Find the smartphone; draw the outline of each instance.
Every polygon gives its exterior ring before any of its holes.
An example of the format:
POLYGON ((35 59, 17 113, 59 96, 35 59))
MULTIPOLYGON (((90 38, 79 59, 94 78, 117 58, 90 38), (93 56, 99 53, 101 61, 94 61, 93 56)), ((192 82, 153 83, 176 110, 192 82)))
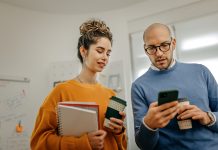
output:
POLYGON ((168 90, 166 91, 160 91, 158 94, 158 105, 161 105, 169 102, 176 101, 178 98, 178 92, 179 94, 178 90, 168 90))

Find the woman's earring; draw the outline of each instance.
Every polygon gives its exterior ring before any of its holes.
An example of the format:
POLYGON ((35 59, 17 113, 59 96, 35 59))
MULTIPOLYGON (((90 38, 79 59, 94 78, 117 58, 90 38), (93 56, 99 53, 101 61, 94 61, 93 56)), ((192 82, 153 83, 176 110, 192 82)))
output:
POLYGON ((82 56, 83 62, 85 62, 86 58, 85 60, 86 56, 82 56))

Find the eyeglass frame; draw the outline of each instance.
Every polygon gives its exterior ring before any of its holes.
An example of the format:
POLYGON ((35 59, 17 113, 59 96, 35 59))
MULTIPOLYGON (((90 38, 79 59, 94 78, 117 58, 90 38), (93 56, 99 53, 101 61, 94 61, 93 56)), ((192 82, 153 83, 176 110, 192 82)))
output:
POLYGON ((163 52, 165 52, 169 51, 170 49, 171 44, 173 39, 174 38, 170 37, 171 40, 170 41, 166 41, 160 44, 159 46, 152 45, 150 46, 153 46, 155 49, 154 53, 150 54, 149 54, 147 50, 149 47, 145 48, 146 44, 144 44, 144 50, 145 50, 147 54, 152 55, 154 55, 157 51, 158 49, 163 52), (162 45, 161 44, 168 44, 169 48, 167 49, 169 50, 165 50, 163 51, 161 48, 161 46, 164 46, 162 45), (170 43, 168 43, 168 42, 169 42, 170 43))

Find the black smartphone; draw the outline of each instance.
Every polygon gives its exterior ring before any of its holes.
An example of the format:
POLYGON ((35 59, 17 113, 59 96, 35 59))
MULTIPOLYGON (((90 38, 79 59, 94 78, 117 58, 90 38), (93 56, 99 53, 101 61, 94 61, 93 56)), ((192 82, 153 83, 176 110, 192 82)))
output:
POLYGON ((178 92, 179 94, 178 90, 168 90, 166 91, 160 91, 158 94, 158 105, 161 105, 169 102, 176 101, 178 98, 178 92))

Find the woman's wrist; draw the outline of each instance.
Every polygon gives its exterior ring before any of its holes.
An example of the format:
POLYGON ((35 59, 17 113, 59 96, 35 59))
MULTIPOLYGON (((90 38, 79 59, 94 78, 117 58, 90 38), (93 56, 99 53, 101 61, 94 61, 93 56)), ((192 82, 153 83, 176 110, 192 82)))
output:
POLYGON ((116 133, 114 132, 115 135, 119 135, 123 133, 124 133, 125 129, 125 127, 123 126, 120 132, 116 133))

